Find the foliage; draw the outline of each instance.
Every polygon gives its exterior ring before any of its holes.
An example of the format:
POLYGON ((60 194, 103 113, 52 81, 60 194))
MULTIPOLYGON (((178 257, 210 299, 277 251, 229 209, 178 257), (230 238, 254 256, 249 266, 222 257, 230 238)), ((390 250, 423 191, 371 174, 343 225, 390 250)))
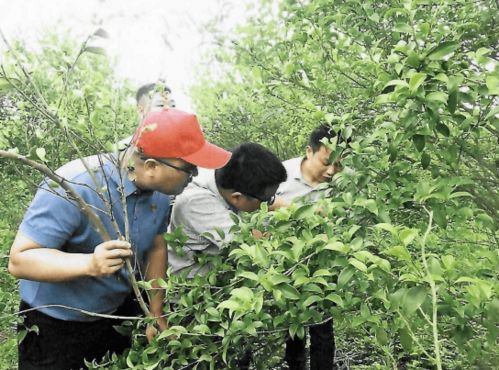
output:
MULTIPOLYGON (((109 61, 102 51, 91 44, 99 36, 97 32, 79 45, 74 39, 48 34, 41 41, 39 51, 31 51, 19 42, 14 43, 3 55, 0 76, 0 150, 11 150, 46 164, 53 169, 77 157, 111 150, 111 144, 133 131, 136 119, 134 107, 127 101, 127 97, 132 96, 130 88, 126 83, 113 80, 113 74, 109 61)), ((41 178, 40 174, 26 166, 22 166, 15 162, 0 161, 0 185, 3 190, 0 196, 2 219, 0 225, 0 253, 2 260, 0 267, 0 302, 3 317, 0 321, 0 343, 2 356, 0 362, 10 369, 15 367, 17 353, 16 348, 15 321, 11 315, 17 311, 18 297, 15 280, 7 271, 8 252, 14 238, 16 229, 41 178)))
MULTIPOLYGON (((241 285, 251 288, 253 303, 268 271, 287 272, 283 260, 265 266, 257 260, 294 247, 286 237, 312 243, 310 253, 321 249, 320 235, 327 234, 321 245, 338 242, 339 255, 307 260, 306 279, 311 279, 317 271, 326 270, 334 289, 319 285, 315 295, 294 280, 283 281, 298 290, 284 289, 280 294, 271 288, 273 306, 261 310, 275 318, 279 294, 285 298, 282 313, 288 312, 290 317, 282 320, 292 333, 303 332, 303 324, 332 313, 341 342, 341 335, 375 337, 378 357, 369 359, 371 365, 395 366, 463 368, 490 368, 497 360, 497 273, 498 171, 498 71, 496 3, 491 1, 328 1, 285 1, 274 11, 272 2, 262 2, 262 14, 243 29, 236 40, 227 40, 216 56, 223 64, 223 73, 208 75, 194 90, 199 113, 206 118, 210 136, 223 144, 247 140, 263 142, 285 158, 299 153, 308 131, 320 122, 327 122, 353 140, 346 163, 354 171, 338 176, 332 189, 333 199, 323 204, 329 224, 321 229, 318 216, 303 234, 295 228, 289 233, 270 222, 271 241, 263 248, 239 232, 236 239, 241 244, 233 253, 253 256, 252 263, 245 267, 258 277, 241 285), (303 304, 308 299, 319 307, 314 318, 299 319, 315 313, 303 304), (330 294, 336 294, 336 306, 321 305, 330 294), (432 226, 425 235, 431 213, 432 226)), ((248 321, 264 322, 261 331, 274 327, 259 316, 248 321)), ((344 151, 333 147, 333 157, 344 151)))
MULTIPOLYGON (((347 337, 360 345, 356 353, 347 354, 359 368, 492 368, 498 361, 497 329, 499 316, 497 230, 499 204, 497 163, 498 119, 497 6, 494 1, 383 1, 331 0, 299 1, 287 0, 274 9, 272 1, 261 1, 261 16, 253 20, 215 56, 225 64, 202 80, 194 90, 199 112, 210 136, 226 147, 250 139, 274 148, 283 159, 301 152, 309 131, 320 122, 327 122, 353 140, 350 148, 331 146, 333 160, 346 153, 344 164, 351 169, 336 176, 323 201, 271 212, 265 208, 236 222, 233 241, 219 256, 199 256, 199 262, 213 265, 208 275, 188 280, 179 275, 158 282, 172 304, 164 310, 171 326, 147 346, 141 330, 137 330, 133 347, 122 357, 113 357, 89 368, 134 369, 231 368, 247 349, 253 352, 256 369, 274 367, 285 335, 304 337, 306 326, 332 318, 339 344, 351 345, 347 337), (266 233, 255 239, 253 228, 266 233)), ((19 89, 2 99, 2 109, 11 112, 1 129, 3 145, 53 161, 70 159, 76 148, 63 145, 69 134, 83 152, 94 149, 93 133, 104 143, 110 134, 104 122, 115 121, 118 132, 127 120, 118 118, 125 111, 106 107, 113 95, 101 65, 91 63, 101 55, 88 55, 86 46, 67 54, 59 47, 45 49, 45 58, 26 57, 22 64, 36 63, 31 74, 18 69, 5 70, 3 78, 9 77, 19 89), (33 129, 27 138, 19 123, 33 123, 33 129), (56 65, 48 78, 44 67, 48 61, 56 65), (86 55, 91 69, 78 67, 86 55), (40 95, 50 101, 39 109, 40 95), (63 129, 57 136, 51 130, 56 126, 63 129), (33 90, 33 78, 43 93, 33 90)), ((181 232, 166 236, 172 248, 183 245, 181 232)), ((7 170, 9 182, 13 179, 14 169, 7 170)), ((152 290, 151 282, 142 286, 152 290)))

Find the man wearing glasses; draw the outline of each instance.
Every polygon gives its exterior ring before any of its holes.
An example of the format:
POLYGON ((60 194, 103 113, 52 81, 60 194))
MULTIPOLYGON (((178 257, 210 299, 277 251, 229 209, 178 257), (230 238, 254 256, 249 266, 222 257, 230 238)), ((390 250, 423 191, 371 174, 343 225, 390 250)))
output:
MULTIPOLYGON (((107 351, 119 353, 130 345, 130 339, 119 334, 113 327, 120 324, 120 320, 106 318, 101 315, 121 315, 123 303, 132 290, 124 264, 127 258, 146 280, 165 278, 167 259, 166 245, 162 234, 166 231, 169 208, 169 195, 181 193, 197 172, 197 166, 214 169, 226 165, 231 153, 206 142, 195 115, 173 109, 165 109, 148 115, 135 134, 130 147, 118 157, 108 154, 85 158, 86 166, 79 160, 68 163, 57 171, 97 214, 113 240, 105 241, 79 207, 61 188, 43 181, 21 224, 10 253, 9 271, 20 279, 21 311, 25 311, 24 327, 38 327, 37 332, 30 330, 19 346, 19 370, 77 369, 84 368, 84 361, 101 360, 107 351), (123 241, 127 229, 130 239, 123 241)), ((160 330, 167 326, 162 314, 163 293, 158 290, 149 303, 149 308, 160 330)), ((155 328, 149 326, 146 330, 147 339, 151 340, 155 334, 155 328)))
MULTIPOLYGON (((350 140, 343 144, 344 139, 327 125, 322 125, 314 130, 310 136, 305 155, 288 160, 283 163, 287 172, 287 181, 283 182, 277 191, 277 199, 273 208, 288 207, 292 201, 309 202, 317 201, 322 194, 324 189, 321 185, 331 181, 334 175, 343 170, 340 160, 330 162, 331 150, 323 144, 323 140, 332 141, 341 146, 346 146, 350 140)), ((318 370, 333 370, 334 346, 334 339, 332 321, 310 327, 310 368, 318 370)), ((289 338, 286 343, 285 359, 290 370, 306 370, 306 358, 305 339, 296 338, 289 338)))
POLYGON ((168 262, 174 274, 186 273, 189 278, 199 274, 205 274, 210 266, 204 265, 198 265, 195 261, 195 256, 201 254, 214 255, 218 254, 223 244, 231 239, 229 231, 234 223, 230 213, 251 212, 258 210, 262 201, 272 205, 275 198, 275 193, 280 183, 286 180, 286 172, 280 160, 271 152, 259 144, 251 143, 245 143, 235 148, 229 161, 224 167, 214 170, 200 170, 199 174, 181 195, 177 197, 173 209, 170 227, 172 231, 181 225, 184 232, 188 238, 184 245, 182 255, 177 254, 171 247, 168 251, 168 262), (215 232, 216 227, 225 233, 225 241, 215 232), (208 232, 211 236, 204 234, 208 232))

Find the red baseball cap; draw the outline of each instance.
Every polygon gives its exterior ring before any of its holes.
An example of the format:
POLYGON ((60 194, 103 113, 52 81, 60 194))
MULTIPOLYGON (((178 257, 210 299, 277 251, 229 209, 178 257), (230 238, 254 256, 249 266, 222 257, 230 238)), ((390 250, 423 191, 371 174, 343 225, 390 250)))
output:
POLYGON ((206 141, 197 119, 196 115, 171 108, 167 108, 157 112, 149 113, 136 131, 131 143, 144 155, 148 157, 165 158, 179 158, 197 166, 205 168, 214 169, 222 167, 230 160, 231 153, 217 146, 206 141))

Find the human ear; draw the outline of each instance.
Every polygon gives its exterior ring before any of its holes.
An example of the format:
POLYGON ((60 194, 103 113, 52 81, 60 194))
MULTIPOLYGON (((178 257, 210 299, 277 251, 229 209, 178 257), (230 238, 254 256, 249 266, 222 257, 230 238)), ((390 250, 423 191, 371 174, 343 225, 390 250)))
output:
POLYGON ((312 147, 309 145, 307 145, 306 150, 306 158, 309 159, 313 156, 314 153, 312 147))
POLYGON ((156 160, 149 158, 144 161, 144 166, 145 170, 155 170, 156 168, 159 164, 156 160))
POLYGON ((232 192, 230 195, 230 197, 232 201, 232 202, 236 203, 240 201, 240 200, 243 195, 242 193, 238 192, 232 192))

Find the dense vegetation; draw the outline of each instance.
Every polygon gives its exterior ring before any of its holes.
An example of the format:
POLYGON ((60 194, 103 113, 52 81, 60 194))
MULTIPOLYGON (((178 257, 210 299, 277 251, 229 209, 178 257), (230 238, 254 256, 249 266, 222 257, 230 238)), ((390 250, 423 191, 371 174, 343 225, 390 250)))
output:
MULTIPOLYGON (((327 190, 328 198, 314 205, 296 205, 289 209, 269 213, 265 207, 233 226, 234 240, 219 256, 203 260, 214 265, 208 276, 191 280, 173 276, 160 283, 173 303, 166 313, 171 327, 148 346, 139 330, 132 350, 124 357, 99 366, 109 368, 230 368, 247 348, 254 353, 255 367, 264 369, 280 366, 282 345, 286 335, 303 336, 307 325, 330 319, 334 321, 339 366, 357 368, 492 369, 499 361, 497 334, 499 319, 498 248, 499 166, 499 91, 497 2, 491 1, 369 1, 343 0, 285 1, 276 9, 271 2, 261 0, 261 12, 233 38, 222 38, 212 57, 219 62, 218 68, 200 72, 200 82, 193 90, 199 116, 212 139, 227 148, 249 139, 269 146, 284 159, 301 153, 309 130, 325 121, 353 140, 350 148, 332 146, 332 160, 346 153, 344 165, 352 169, 337 176, 327 190), (257 239, 251 229, 268 232, 257 239)), ((134 119, 121 100, 127 90, 116 91, 107 77, 111 74, 95 51, 51 40, 41 57, 15 47, 20 63, 7 66, 2 77, 14 77, 17 88, 2 95, 0 145, 46 160, 53 166, 78 154, 67 142, 75 142, 83 154, 95 150, 96 136, 104 145, 128 130, 134 119), (19 64, 26 65, 27 73, 19 70, 19 64)), ((0 161, 3 193, 2 246, 5 254, 36 177, 17 166, 0 161)), ((2 273, 2 305, 15 312, 14 281, 2 273)), ((183 236, 179 233, 166 236, 171 247, 182 246, 183 236)), ((11 334, 12 321, 5 319, 0 330, 11 334)), ((13 340, 2 343, 12 353, 13 340)), ((11 82, 3 79, 0 86, 11 87, 11 82)))

